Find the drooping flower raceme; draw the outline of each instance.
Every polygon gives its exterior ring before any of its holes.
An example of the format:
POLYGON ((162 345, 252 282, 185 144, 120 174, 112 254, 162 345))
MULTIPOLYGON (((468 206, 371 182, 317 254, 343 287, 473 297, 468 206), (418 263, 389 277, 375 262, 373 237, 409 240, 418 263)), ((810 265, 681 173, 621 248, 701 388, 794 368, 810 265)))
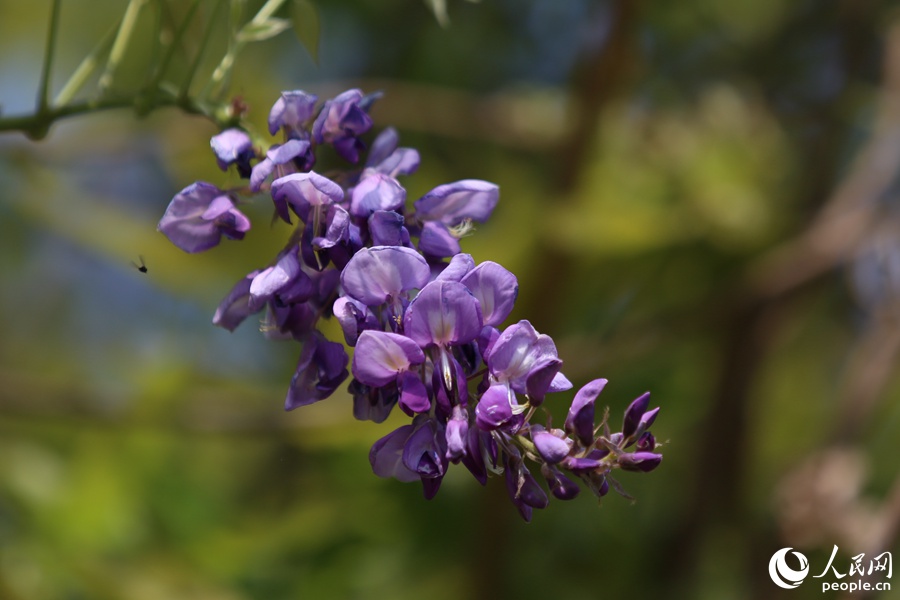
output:
POLYGON ((158 228, 184 252, 200 252, 219 244, 222 235, 239 241, 250 228, 250 221, 237 209, 237 194, 269 193, 279 220, 295 227, 284 248, 269 262, 241 278, 218 306, 212 322, 231 331, 252 315, 262 313, 262 329, 267 336, 300 342, 299 358, 285 397, 286 411, 327 399, 347 381, 355 418, 381 423, 397 407, 411 419, 373 444, 368 458, 376 475, 422 483, 426 498, 435 496, 450 465, 462 463, 482 485, 491 473, 503 474, 510 497, 524 519, 548 505, 549 497, 535 475, 539 473, 552 497, 572 500, 584 485, 599 497, 620 488, 613 471, 649 472, 663 459, 650 428, 660 409, 649 409, 649 393, 641 395, 626 409, 621 431, 611 432, 606 416, 596 423, 594 402, 607 383, 603 378, 587 383, 575 394, 562 429, 536 419, 538 409, 553 395, 572 388, 553 340, 524 320, 504 326, 514 307, 520 285, 515 275, 494 261, 476 262, 462 251, 459 240, 473 222, 487 221, 499 202, 499 187, 473 178, 440 185, 410 203, 400 178, 414 174, 421 158, 415 149, 400 147, 398 133, 389 127, 367 144, 365 137, 374 125, 368 111, 377 96, 352 89, 319 105, 317 96, 301 91, 284 92, 269 112, 268 132, 282 138, 263 152, 243 129, 227 129, 211 139, 211 147, 222 170, 233 167, 250 184, 239 190, 222 190, 206 182, 196 182, 174 196, 158 228), (327 339, 317 328, 319 320, 335 316, 343 333, 343 343, 327 339), (317 166, 323 144, 348 164, 317 166), (344 345, 355 347, 351 362, 344 345))

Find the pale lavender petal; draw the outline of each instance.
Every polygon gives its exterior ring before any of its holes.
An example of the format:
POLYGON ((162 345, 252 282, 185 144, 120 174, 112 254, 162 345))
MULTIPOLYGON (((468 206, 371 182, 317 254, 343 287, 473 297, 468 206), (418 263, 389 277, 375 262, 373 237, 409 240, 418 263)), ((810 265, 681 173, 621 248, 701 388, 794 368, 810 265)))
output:
POLYGON ((465 344, 475 339, 482 330, 480 309, 478 302, 469 290, 463 285, 457 282, 437 280, 425 285, 407 309, 404 321, 404 333, 424 348, 433 344, 443 347, 453 344, 465 344))
POLYGON ((357 341, 353 359, 352 370, 354 377, 364 384, 372 386, 381 386, 397 379, 399 374, 409 369, 411 365, 421 364, 425 358, 423 352, 416 343, 404 336, 388 332, 367 330, 361 333, 357 341))
POLYGON ((459 405, 453 407, 452 417, 447 422, 445 434, 447 443, 447 449, 446 458, 452 462, 457 463, 466 455, 468 444, 468 416, 465 408, 459 405))
POLYGON ((548 390, 550 392, 559 392, 568 390, 572 388, 573 384, 561 373, 557 373, 553 379, 548 390))
POLYGON ((475 409, 476 419, 476 426, 485 431, 492 431, 507 425, 514 417, 509 397, 510 391, 504 384, 493 385, 483 393, 475 409))
POLYGON ((469 288, 480 302, 485 325, 499 326, 510 314, 518 294, 518 284, 515 275, 497 263, 491 261, 487 261, 480 264, 462 278, 461 282, 469 288))
POLYGON ((494 209, 499 199, 499 188, 495 184, 480 180, 474 180, 470 179, 442 185, 435 188, 415 202, 415 208, 418 218, 423 221, 439 221, 450 226, 454 226, 467 219, 481 222, 486 220, 494 209))
POLYGON ((366 167, 373 167, 388 158, 397 148, 399 144, 399 135, 395 128, 391 127, 387 127, 378 135, 372 143, 366 162, 366 167))
POLYGON ((345 293, 369 306, 376 306, 384 303, 391 299, 396 299, 409 290, 420 288, 428 281, 430 270, 424 258, 412 249, 395 246, 375 246, 371 248, 365 248, 356 253, 343 270, 341 276, 341 282, 345 293))

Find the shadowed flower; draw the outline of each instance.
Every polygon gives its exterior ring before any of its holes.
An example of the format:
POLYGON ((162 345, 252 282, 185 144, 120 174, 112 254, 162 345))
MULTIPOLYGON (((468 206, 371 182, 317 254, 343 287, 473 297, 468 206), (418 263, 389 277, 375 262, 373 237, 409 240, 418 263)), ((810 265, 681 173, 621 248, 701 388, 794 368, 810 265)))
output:
POLYGON ((241 177, 246 178, 250 176, 251 169, 250 162, 255 156, 252 141, 247 133, 239 129, 233 128, 223 131, 219 134, 211 138, 210 143, 212 149, 216 156, 218 165, 224 172, 231 164, 235 164, 241 177))
POLYGON ((305 342, 298 363, 296 371, 291 380, 289 389, 285 402, 285 410, 292 410, 298 407, 314 403, 329 397, 348 376, 347 366, 349 359, 342 344, 328 341, 317 331, 311 334, 305 342))

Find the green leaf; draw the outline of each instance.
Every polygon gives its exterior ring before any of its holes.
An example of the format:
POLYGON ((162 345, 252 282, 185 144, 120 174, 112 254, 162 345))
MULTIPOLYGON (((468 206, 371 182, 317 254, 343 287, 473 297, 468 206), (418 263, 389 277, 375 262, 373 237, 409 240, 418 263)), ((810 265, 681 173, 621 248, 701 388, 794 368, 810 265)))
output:
POLYGON ((237 37, 237 42, 256 42, 269 39, 288 29, 291 25, 289 21, 285 19, 272 17, 260 22, 251 21, 242 27, 237 37))
POLYGON ((310 0, 293 0, 291 6, 291 18, 293 25, 293 29, 299 40, 304 46, 314 62, 318 65, 319 44, 321 25, 318 10, 314 3, 310 0))

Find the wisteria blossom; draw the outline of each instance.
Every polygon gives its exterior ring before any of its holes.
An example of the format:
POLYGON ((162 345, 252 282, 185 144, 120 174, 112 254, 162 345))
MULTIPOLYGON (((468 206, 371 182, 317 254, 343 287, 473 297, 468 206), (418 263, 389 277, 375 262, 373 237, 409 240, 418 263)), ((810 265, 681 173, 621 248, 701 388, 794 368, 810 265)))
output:
POLYGON ((575 392, 563 425, 554 427, 544 406, 572 388, 553 340, 525 319, 510 323, 520 285, 514 273, 490 259, 479 263, 462 251, 460 240, 473 222, 486 222, 500 202, 497 184, 472 178, 435 186, 419 198, 409 198, 401 178, 415 174, 421 159, 416 149, 400 147, 398 132, 389 127, 369 141, 373 121, 368 111, 377 97, 353 88, 320 104, 317 96, 300 90, 283 92, 269 113, 268 132, 281 137, 263 153, 254 149, 247 132, 231 128, 212 138, 211 147, 222 170, 234 168, 249 185, 231 192, 200 181, 176 194, 159 224, 159 230, 185 252, 202 252, 218 244, 222 236, 240 240, 250 228, 250 222, 238 209, 237 194, 267 195, 279 220, 294 229, 274 259, 242 277, 220 303, 212 323, 231 331, 253 315, 258 315, 265 336, 299 343, 297 366, 290 378, 284 404, 286 411, 325 400, 346 389, 355 418, 381 423, 398 407, 408 421, 377 439, 368 456, 374 474, 407 482, 420 481, 426 498, 434 497, 451 465, 463 464, 481 485, 493 474, 502 475, 512 503, 526 521, 552 497, 571 501, 584 487, 600 498, 611 489, 625 494, 615 472, 650 472, 661 464, 660 446, 650 431, 660 408, 650 408, 650 393, 640 395, 626 408, 620 431, 613 431, 605 411, 598 421, 594 405, 608 380, 591 380, 575 392), (328 340, 318 324, 332 316, 338 321, 343 340, 328 340))

